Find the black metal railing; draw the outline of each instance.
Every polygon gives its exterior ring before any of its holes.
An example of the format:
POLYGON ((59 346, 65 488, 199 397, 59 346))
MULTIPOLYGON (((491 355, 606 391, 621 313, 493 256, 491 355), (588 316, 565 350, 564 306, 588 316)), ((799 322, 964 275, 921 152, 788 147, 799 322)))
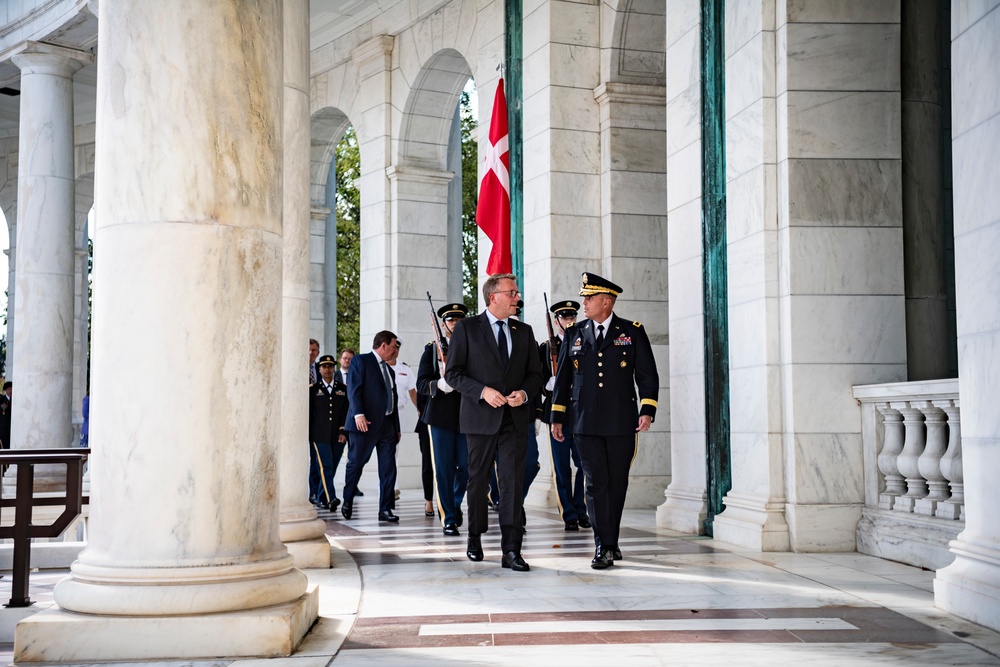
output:
POLYGON ((17 465, 16 491, 14 498, 0 498, 0 507, 15 507, 14 525, 0 527, 0 539, 13 539, 12 591, 7 607, 27 607, 33 603, 28 596, 31 540, 35 538, 47 538, 58 537, 80 514, 84 503, 90 502, 82 496, 83 465, 91 451, 86 448, 66 448, 62 449, 17 449, 0 451, 0 464, 5 468, 10 465, 17 465), (65 496, 34 497, 34 471, 35 465, 66 464, 65 496), (51 525, 37 526, 32 523, 33 508, 41 506, 61 506, 66 507, 61 515, 51 525))

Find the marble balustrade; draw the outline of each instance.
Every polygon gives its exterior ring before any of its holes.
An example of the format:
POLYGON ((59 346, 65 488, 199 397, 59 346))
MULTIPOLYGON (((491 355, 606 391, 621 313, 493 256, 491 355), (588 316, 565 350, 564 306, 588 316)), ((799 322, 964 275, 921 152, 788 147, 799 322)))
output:
POLYGON ((934 569, 948 564, 952 559, 947 544, 964 528, 965 514, 961 436, 961 414, 957 379, 855 386, 854 395, 861 405, 865 485, 865 504, 857 531, 858 551, 934 569))

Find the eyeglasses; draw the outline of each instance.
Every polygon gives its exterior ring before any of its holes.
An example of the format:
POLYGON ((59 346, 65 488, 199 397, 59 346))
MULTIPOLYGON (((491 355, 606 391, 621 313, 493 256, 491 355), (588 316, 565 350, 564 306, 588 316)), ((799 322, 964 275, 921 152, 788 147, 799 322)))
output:
POLYGON ((515 298, 521 295, 521 291, 515 289, 513 290, 505 290, 495 291, 491 294, 499 294, 501 293, 506 294, 512 298, 515 298))

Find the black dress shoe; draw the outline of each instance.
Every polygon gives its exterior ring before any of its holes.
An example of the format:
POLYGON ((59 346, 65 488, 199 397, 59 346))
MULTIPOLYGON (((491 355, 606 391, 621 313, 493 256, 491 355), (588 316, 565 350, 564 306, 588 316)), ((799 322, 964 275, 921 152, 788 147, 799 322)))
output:
POLYGON ((502 558, 502 567, 505 568, 520 572, 525 572, 530 570, 530 566, 526 563, 518 552, 510 551, 504 554, 502 558))
POLYGON ((610 558, 611 554, 611 551, 599 547, 596 549, 595 556, 591 562, 592 569, 606 569, 614 565, 613 559, 610 558))
POLYGON ((354 497, 362 497, 365 495, 359 488, 354 495, 356 496, 354 497))
POLYGON ((469 560, 476 562, 482 561, 484 557, 483 549, 482 549, 480 536, 472 536, 470 535, 468 539, 467 551, 466 554, 469 560))
POLYGON ((336 512, 341 503, 340 499, 335 498, 328 504, 328 509, 332 512, 336 512))
POLYGON ((460 528, 463 524, 463 520, 464 516, 461 510, 456 508, 455 511, 455 519, 456 517, 455 525, 460 528))
POLYGON ((389 522, 394 523, 399 522, 399 518, 391 510, 387 510, 384 512, 378 512, 378 521, 383 522, 389 522))
POLYGON ((443 534, 447 536, 459 536, 459 531, 457 525, 453 523, 450 523, 445 526, 443 530, 443 534))
POLYGON ((586 514, 584 514, 579 516, 578 523, 581 528, 591 528, 591 523, 589 519, 586 514))
POLYGON ((579 525, 577 519, 571 519, 566 521, 565 522, 565 531, 574 532, 574 531, 579 532, 579 525))
POLYGON ((353 508, 352 503, 348 502, 344 502, 341 508, 341 512, 344 518, 350 520, 353 514, 353 508))
POLYGON ((615 548, 610 549, 611 557, 615 560, 623 560, 622 551, 617 547, 613 547, 615 548))

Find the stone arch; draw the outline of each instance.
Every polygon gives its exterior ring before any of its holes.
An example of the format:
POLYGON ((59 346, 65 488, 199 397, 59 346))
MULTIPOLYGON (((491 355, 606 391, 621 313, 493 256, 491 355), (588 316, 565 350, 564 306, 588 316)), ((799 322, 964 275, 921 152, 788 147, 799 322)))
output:
POLYGON ((347 114, 337 108, 325 107, 312 114, 310 124, 310 197, 313 204, 322 206, 325 201, 325 193, 329 172, 336 150, 337 145, 351 123, 347 114))
POLYGON ((606 0, 602 7, 602 25, 610 28, 602 31, 601 57, 602 81, 652 85, 665 85, 665 50, 666 34, 665 3, 661 0, 606 0))
POLYGON ((421 68, 414 81, 402 113, 396 164, 440 170, 446 170, 449 139, 454 115, 462 90, 472 75, 472 71, 465 57, 454 48, 444 48, 433 55, 421 68))

